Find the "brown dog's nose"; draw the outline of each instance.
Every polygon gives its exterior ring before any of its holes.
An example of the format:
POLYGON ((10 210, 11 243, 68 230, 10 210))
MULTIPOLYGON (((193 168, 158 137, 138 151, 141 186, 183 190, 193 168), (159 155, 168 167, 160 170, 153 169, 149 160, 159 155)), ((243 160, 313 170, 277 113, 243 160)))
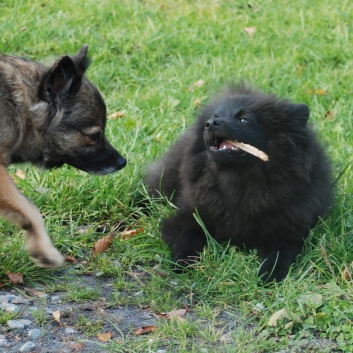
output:
POLYGON ((215 131, 221 123, 222 122, 221 119, 215 118, 210 118, 205 124, 205 126, 206 130, 211 131, 215 131))

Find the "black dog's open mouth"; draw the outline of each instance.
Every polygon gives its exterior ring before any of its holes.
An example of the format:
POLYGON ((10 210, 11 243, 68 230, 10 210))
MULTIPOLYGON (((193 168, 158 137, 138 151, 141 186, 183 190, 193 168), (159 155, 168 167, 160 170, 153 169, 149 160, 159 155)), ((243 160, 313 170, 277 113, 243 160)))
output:
POLYGON ((210 141, 210 145, 209 150, 211 151, 222 152, 222 151, 236 154, 240 156, 246 155, 248 153, 235 146, 228 142, 224 139, 215 137, 213 141, 210 141))

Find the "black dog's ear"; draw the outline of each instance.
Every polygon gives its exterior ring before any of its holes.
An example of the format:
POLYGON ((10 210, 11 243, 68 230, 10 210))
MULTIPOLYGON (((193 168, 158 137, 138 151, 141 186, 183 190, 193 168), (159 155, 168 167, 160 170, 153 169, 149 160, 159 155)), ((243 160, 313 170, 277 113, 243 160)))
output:
POLYGON ((80 87, 82 79, 82 75, 79 74, 73 59, 68 56, 62 56, 54 65, 49 75, 47 82, 47 91, 49 95, 50 99, 56 106, 60 106, 64 105, 73 99, 80 87))
POLYGON ((82 46, 78 53, 72 56, 72 58, 80 75, 83 76, 90 64, 90 60, 87 54, 88 50, 88 45, 86 44, 82 46))
POLYGON ((287 107, 287 114, 289 115, 291 122, 295 122, 301 124, 305 126, 309 118, 310 112, 309 107, 305 104, 298 104, 290 103, 287 107))

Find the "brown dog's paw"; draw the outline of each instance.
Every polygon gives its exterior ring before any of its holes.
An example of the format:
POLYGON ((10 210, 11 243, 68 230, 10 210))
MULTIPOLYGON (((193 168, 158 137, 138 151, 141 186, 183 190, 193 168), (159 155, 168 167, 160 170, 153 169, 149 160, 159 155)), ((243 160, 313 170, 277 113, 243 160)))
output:
POLYGON ((65 260, 64 256, 60 254, 60 253, 57 249, 53 247, 52 249, 48 249, 44 252, 36 251, 29 251, 30 258, 40 267, 47 268, 56 268, 62 266, 65 260))

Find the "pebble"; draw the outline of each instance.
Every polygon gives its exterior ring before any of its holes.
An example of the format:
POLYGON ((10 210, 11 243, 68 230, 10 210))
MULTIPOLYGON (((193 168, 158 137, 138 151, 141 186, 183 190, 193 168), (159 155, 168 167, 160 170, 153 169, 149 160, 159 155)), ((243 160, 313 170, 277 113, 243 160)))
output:
POLYGON ((11 294, 7 294, 9 295, 6 295, 8 302, 10 302, 15 299, 20 299, 22 298, 11 294))
POLYGON ((55 311, 49 308, 46 308, 45 311, 47 314, 52 315, 54 312, 55 311))
POLYGON ((7 345, 8 343, 8 341, 4 338, 0 338, 0 347, 3 347, 7 345))
POLYGON ((52 302, 56 302, 60 301, 60 297, 58 296, 53 296, 51 299, 52 302))
POLYGON ((65 329, 65 334, 73 334, 78 332, 73 328, 72 328, 69 327, 65 329))
POLYGON ((30 320, 22 319, 18 320, 8 320, 7 323, 10 328, 14 329, 18 328, 23 329, 28 326, 30 326, 31 322, 30 320))
POLYGON ((42 330, 40 329, 33 329, 28 332, 28 337, 32 340, 37 340, 37 339, 42 337, 42 330))
POLYGON ((32 342, 28 342, 26 343, 20 348, 20 352, 30 352, 36 349, 36 345, 32 342))
POLYGON ((5 295, 1 295, 0 298, 0 303, 5 303, 3 302, 7 303, 8 301, 7 296, 5 295))
POLYGON ((158 350, 154 353, 167 353, 167 351, 165 350, 158 350))
POLYGON ((0 309, 10 312, 19 312, 20 310, 15 304, 11 304, 3 302, 2 304, 1 302, 0 309))
POLYGON ((39 298, 42 298, 47 299, 51 296, 50 295, 45 293, 40 295, 39 294, 39 298))
POLYGON ((12 300, 11 299, 11 303, 16 304, 27 304, 31 302, 31 300, 29 299, 21 298, 17 298, 12 300))

